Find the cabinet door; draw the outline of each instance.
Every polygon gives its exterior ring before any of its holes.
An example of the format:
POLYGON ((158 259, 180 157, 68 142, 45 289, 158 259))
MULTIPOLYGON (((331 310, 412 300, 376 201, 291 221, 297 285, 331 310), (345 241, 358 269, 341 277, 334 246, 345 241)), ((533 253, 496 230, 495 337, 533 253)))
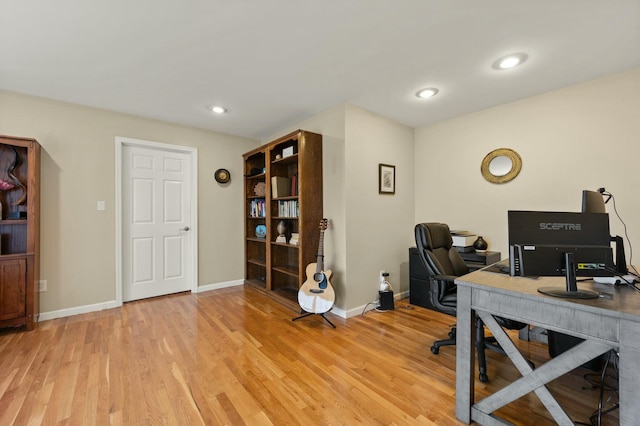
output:
POLYGON ((26 303, 26 258, 0 260, 0 321, 22 317, 25 315, 26 303))

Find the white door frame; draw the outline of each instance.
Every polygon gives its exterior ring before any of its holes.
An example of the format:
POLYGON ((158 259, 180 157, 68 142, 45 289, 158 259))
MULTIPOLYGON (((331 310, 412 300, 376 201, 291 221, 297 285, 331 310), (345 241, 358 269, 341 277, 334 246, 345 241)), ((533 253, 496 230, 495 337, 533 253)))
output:
POLYGON ((190 219, 191 227, 194 231, 191 235, 191 248, 192 257, 185 265, 189 268, 192 281, 190 286, 193 293, 198 291, 198 255, 197 186, 197 148, 161 143, 116 136, 115 141, 115 207, 116 233, 115 237, 116 265, 116 306, 123 306, 123 295, 122 246, 123 242, 122 211, 124 201, 122 197, 122 177, 123 173, 122 162, 122 152, 124 146, 134 146, 160 150, 178 152, 188 155, 190 163, 191 174, 190 219))

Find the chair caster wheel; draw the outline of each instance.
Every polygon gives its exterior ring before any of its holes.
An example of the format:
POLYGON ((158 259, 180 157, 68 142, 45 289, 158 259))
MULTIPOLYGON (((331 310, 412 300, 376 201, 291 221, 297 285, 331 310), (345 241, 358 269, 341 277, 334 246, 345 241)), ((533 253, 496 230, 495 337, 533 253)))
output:
POLYGON ((487 383, 489 380, 487 375, 480 372, 479 377, 480 382, 485 383, 487 383))
POLYGON ((432 346, 431 348, 431 352, 434 354, 438 354, 439 352, 439 348, 435 346, 432 346))

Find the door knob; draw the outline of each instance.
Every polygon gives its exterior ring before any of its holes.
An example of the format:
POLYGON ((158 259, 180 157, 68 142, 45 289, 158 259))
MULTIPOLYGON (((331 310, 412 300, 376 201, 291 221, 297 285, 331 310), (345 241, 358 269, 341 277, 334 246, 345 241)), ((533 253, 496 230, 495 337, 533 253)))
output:
POLYGON ((179 231, 188 231, 190 230, 189 226, 185 226, 184 228, 179 229, 179 231))

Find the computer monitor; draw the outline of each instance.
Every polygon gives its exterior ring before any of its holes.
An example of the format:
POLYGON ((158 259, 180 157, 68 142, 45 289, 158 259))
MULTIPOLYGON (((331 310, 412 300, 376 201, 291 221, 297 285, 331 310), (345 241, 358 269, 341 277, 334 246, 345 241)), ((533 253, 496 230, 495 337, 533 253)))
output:
POLYGON ((546 212, 540 211, 508 211, 509 248, 510 270, 511 275, 528 276, 566 276, 566 288, 540 288, 541 292, 559 297, 586 298, 598 297, 597 293, 576 290, 576 276, 610 276, 613 265, 613 256, 610 244, 609 219, 607 213, 546 212))
POLYGON ((582 190, 582 213, 606 213, 605 201, 601 192, 588 190, 582 190))
MULTIPOLYGON (((609 199, 612 196, 608 193, 609 198, 605 201, 603 197, 605 192, 604 187, 597 191, 585 190, 582 191, 582 213, 606 213, 606 203, 609 199)), ((615 244, 615 270, 620 274, 624 275, 628 273, 623 239, 619 236, 611 236, 609 240, 615 244)))

